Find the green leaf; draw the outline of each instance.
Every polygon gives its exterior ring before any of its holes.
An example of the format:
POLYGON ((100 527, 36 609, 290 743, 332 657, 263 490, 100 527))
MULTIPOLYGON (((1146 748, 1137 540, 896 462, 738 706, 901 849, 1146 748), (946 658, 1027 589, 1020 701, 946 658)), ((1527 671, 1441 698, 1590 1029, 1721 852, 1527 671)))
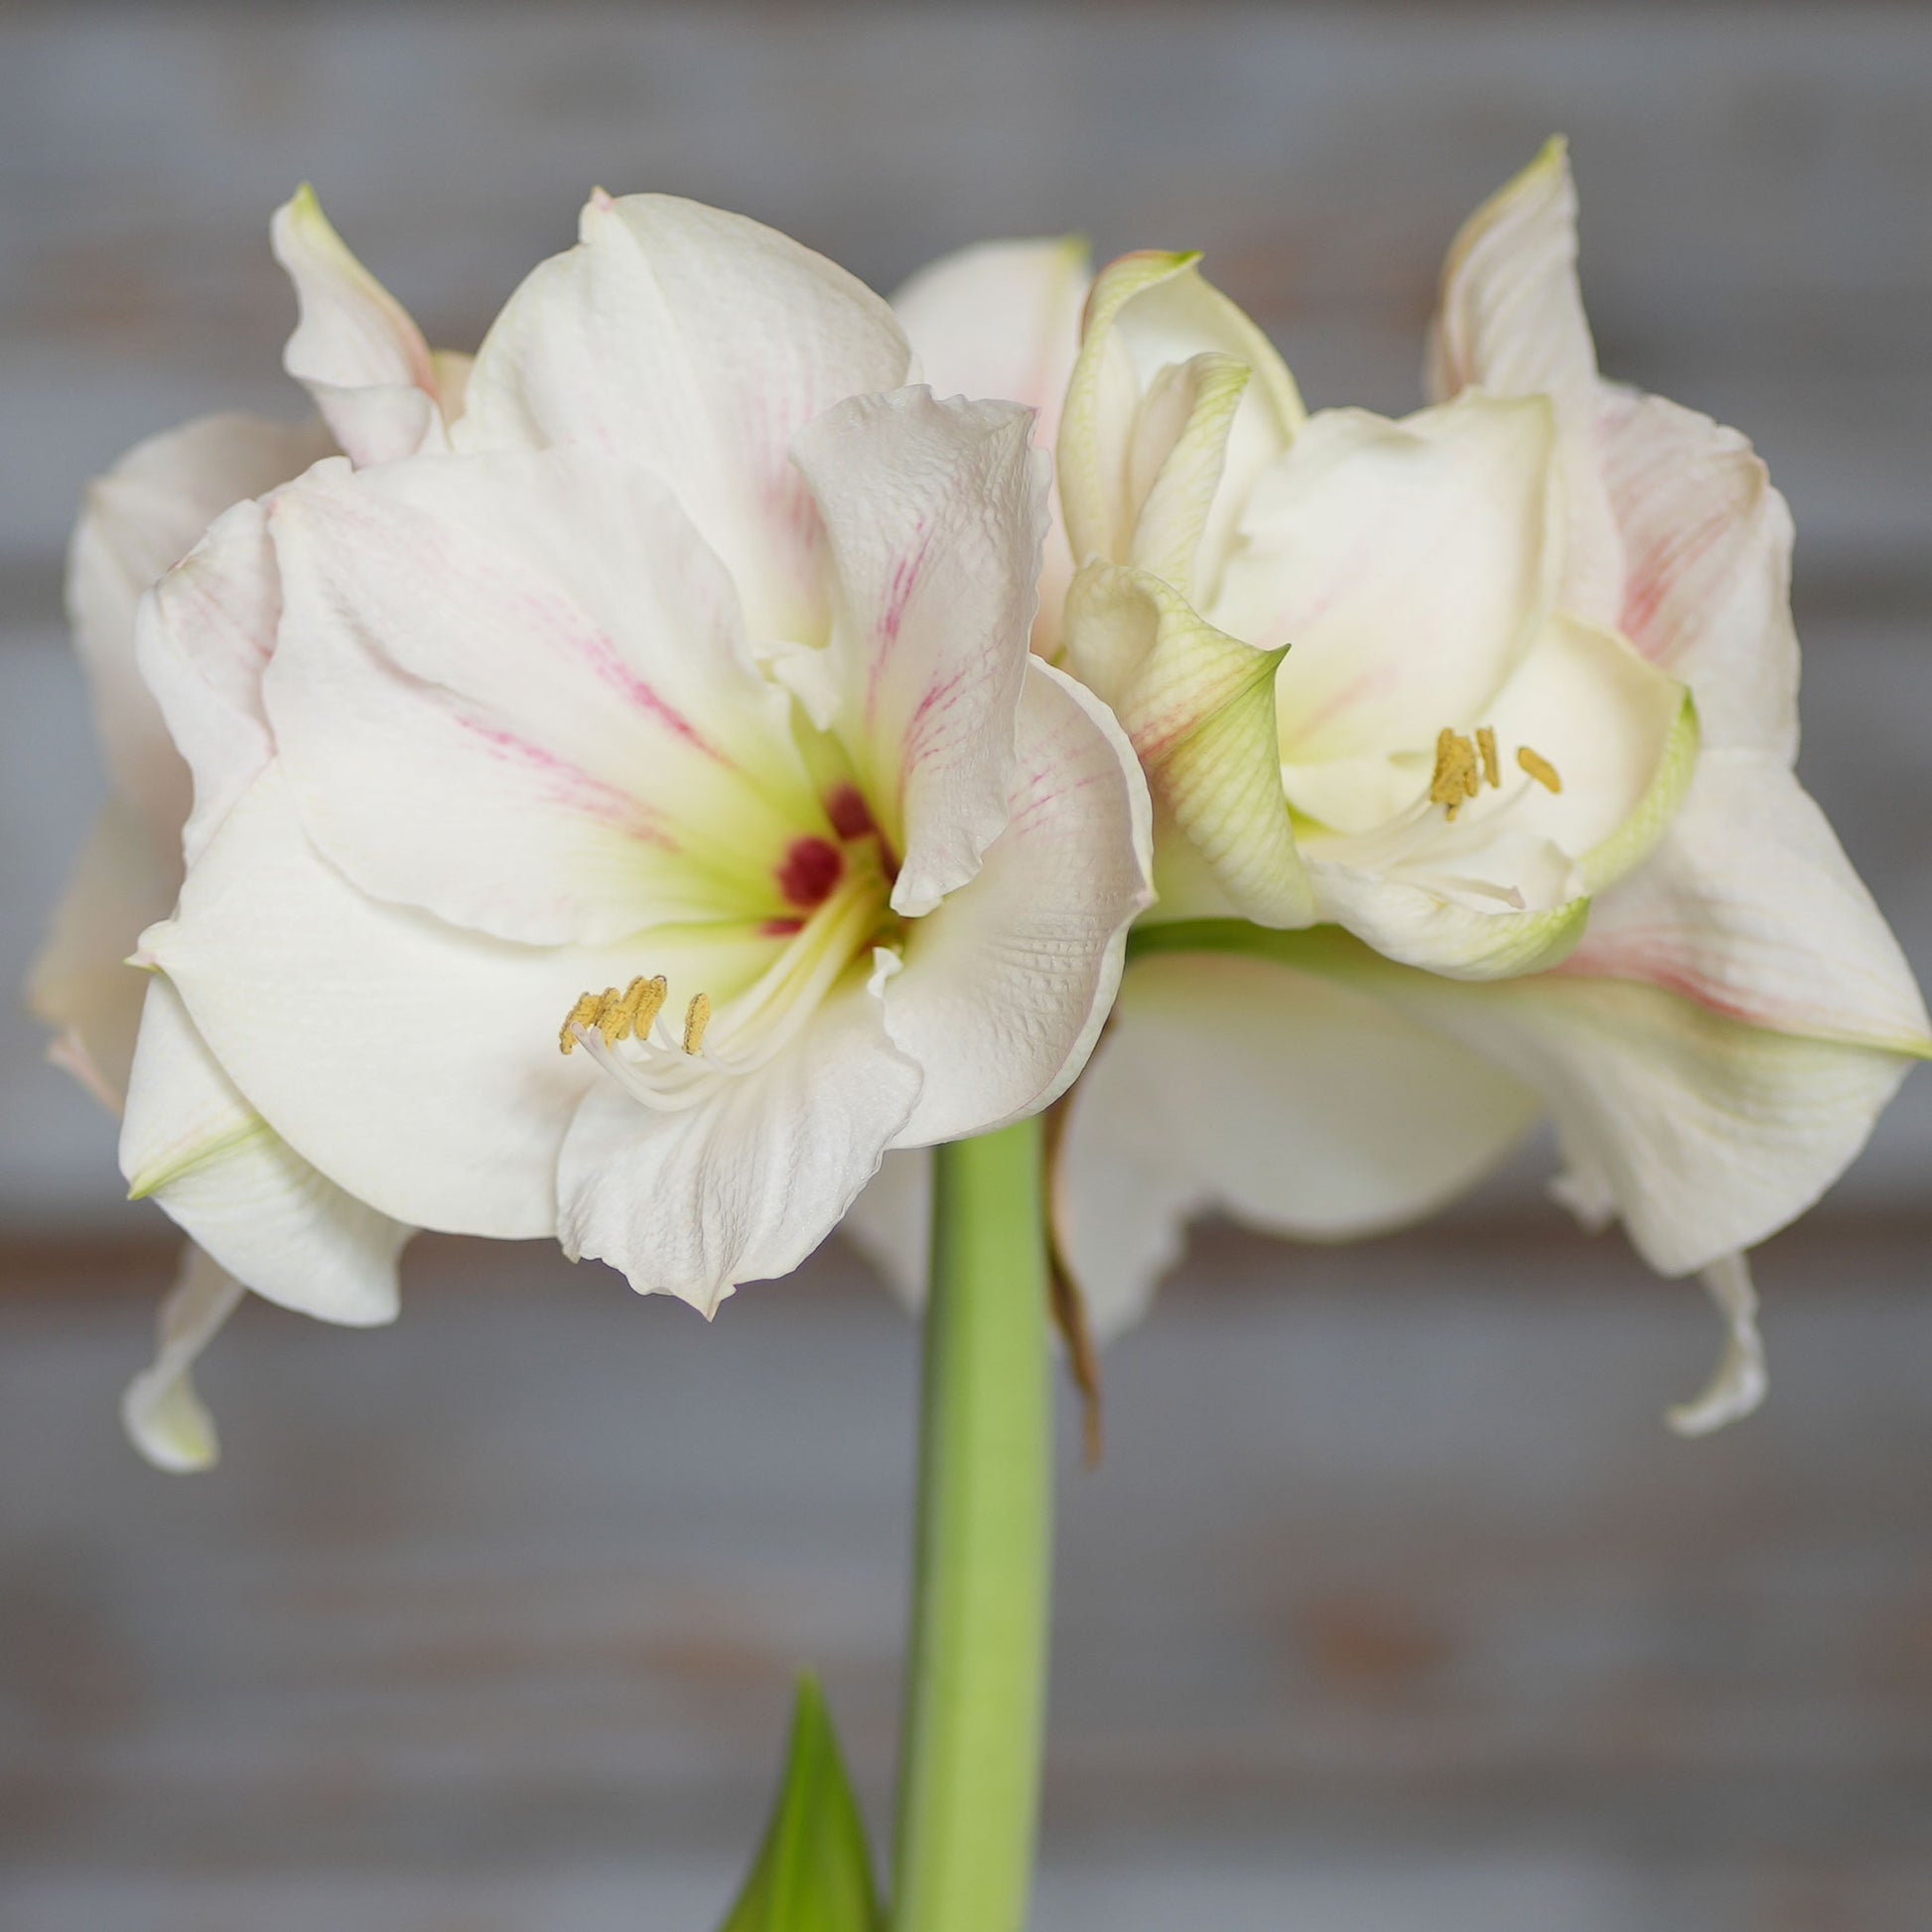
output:
POLYGON ((864 1826, 822 1693, 815 1679, 806 1674, 799 1679, 784 1775, 765 1836, 747 1883, 720 1932, 883 1932, 872 1863, 864 1826))

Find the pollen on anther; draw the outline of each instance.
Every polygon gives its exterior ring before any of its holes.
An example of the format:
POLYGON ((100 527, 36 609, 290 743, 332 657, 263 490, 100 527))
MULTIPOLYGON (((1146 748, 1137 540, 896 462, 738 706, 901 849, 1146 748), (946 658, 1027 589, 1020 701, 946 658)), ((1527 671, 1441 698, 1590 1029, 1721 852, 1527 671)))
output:
POLYGON ((587 1029, 597 1023, 603 1004, 599 996, 587 992, 578 998, 562 1025, 559 1035, 560 1051, 567 1056, 574 1050, 576 1044, 575 1032, 580 1028, 587 1029))
POLYGON ((1465 799, 1476 797, 1480 782, 1477 769, 1475 748, 1469 739, 1445 727, 1439 734, 1429 795, 1431 802, 1444 805, 1449 819, 1452 822, 1465 799))
POLYGON ((1483 779, 1492 787, 1500 789, 1502 782, 1501 768, 1496 736, 1492 727, 1484 726, 1476 731, 1476 742, 1481 763, 1483 779))
POLYGON ((700 992, 692 998, 687 1009, 682 1041, 684 1053, 695 1056, 700 1053, 705 1033, 712 1015, 711 1002, 707 994, 700 992))
POLYGON ((1517 760, 1520 766, 1531 778, 1554 794, 1561 793, 1563 786, 1561 775, 1552 763, 1529 747, 1521 747, 1517 753, 1517 760))

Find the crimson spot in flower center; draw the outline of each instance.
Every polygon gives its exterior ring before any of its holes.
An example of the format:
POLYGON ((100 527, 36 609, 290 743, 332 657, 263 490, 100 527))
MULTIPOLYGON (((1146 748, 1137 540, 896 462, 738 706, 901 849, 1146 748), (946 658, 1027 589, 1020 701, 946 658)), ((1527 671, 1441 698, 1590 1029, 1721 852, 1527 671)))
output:
POLYGON ((780 890, 791 904, 807 909, 818 906, 830 896, 843 874, 845 861, 838 848, 823 838, 808 836, 794 840, 776 874, 780 890))

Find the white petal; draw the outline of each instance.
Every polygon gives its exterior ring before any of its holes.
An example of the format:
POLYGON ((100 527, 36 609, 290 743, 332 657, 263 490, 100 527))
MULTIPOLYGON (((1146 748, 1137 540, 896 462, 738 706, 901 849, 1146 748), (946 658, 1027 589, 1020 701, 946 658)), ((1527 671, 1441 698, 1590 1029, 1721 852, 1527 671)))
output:
POLYGON ((810 636, 820 621, 816 517, 789 455, 793 435, 836 401, 903 384, 910 352, 888 305, 835 264, 758 222, 666 196, 599 197, 583 210, 580 246, 536 269, 506 305, 477 355, 457 440, 463 448, 530 448, 581 442, 657 470, 729 567, 759 634, 810 636))
POLYGON ((348 250, 323 212, 313 190, 306 186, 275 213, 271 231, 274 254, 294 283, 301 317, 285 348, 284 367, 307 387, 344 452, 358 466, 387 462, 423 449, 448 446, 439 403, 439 374, 426 341, 408 314, 348 250))
POLYGON ((197 1028, 234 1084, 288 1143, 338 1184, 398 1220, 449 1231, 523 1239, 555 1231, 555 1155, 576 1102, 604 1077, 583 1053, 559 1054, 558 1028, 579 993, 658 970, 695 989, 717 983, 696 964, 713 956, 666 933, 653 933, 647 958, 630 949, 529 948, 463 934, 429 915, 368 899, 323 859, 303 835, 279 764, 235 807, 187 882, 178 918, 146 934, 147 949, 180 991, 197 1028))
POLYGON ((1287 927, 1309 924, 1315 915, 1314 897, 1299 852, 1281 779, 1275 688, 1281 652, 1260 650, 1205 623, 1173 587, 1148 573, 1095 563, 1079 573, 1068 601, 1068 662, 1077 675, 1117 712, 1142 760, 1161 811, 1165 847, 1182 842, 1206 869, 1231 908, 1262 924, 1287 927))
POLYGON ((225 1272, 262 1296, 296 1311, 347 1325, 371 1325, 393 1320, 397 1308, 397 1258, 412 1229, 383 1215, 328 1180, 277 1137, 229 1081, 189 1019, 178 993, 164 978, 152 976, 131 1076, 120 1153, 135 1197, 151 1196, 225 1272))
POLYGON ((841 1232, 882 1277, 888 1287, 908 1310, 922 1307, 926 1295, 934 1160, 929 1148, 889 1150, 878 1173, 853 1202, 841 1224, 841 1232))
POLYGON ((1005 823, 1014 769, 1016 721, 1028 660, 1050 467, 1029 444, 1029 418, 1012 404, 938 400, 916 387, 844 402, 821 417, 796 438, 795 460, 821 510, 838 590, 833 649, 846 698, 837 727, 858 768, 861 786, 900 860, 892 905, 902 914, 921 915, 972 876, 1005 823))
POLYGON ((172 842, 189 811, 189 777, 135 663, 135 613, 143 593, 194 546, 220 512, 293 477, 328 451, 328 439, 318 424, 289 426, 246 415, 217 415, 197 420, 139 444, 89 487, 68 556, 67 599, 76 646, 89 680, 98 728, 115 787, 142 811, 157 842, 172 842))
POLYGON ((196 1361, 241 1300, 243 1288, 192 1242, 185 1246, 177 1282, 161 1305, 157 1325, 157 1355, 151 1366, 133 1377, 123 1395, 121 1409, 124 1427, 140 1453, 158 1468, 177 1473, 206 1469, 217 1460, 218 1447, 213 1422, 193 1386, 192 1371, 196 1361))
POLYGON ((897 1146, 931 1144, 980 1134, 1050 1104, 1078 1075, 1113 1003, 1128 925, 1150 898, 1151 834, 1149 797, 1131 748, 1105 707, 1071 679, 1035 660, 1030 667, 1021 712, 1019 753, 1006 829, 988 850, 979 876, 909 928, 903 970, 884 990, 891 1039, 925 1073, 917 1104, 897 1137, 897 1146))
POLYGON ((1124 564, 1133 561, 1136 528, 1148 493, 1193 419, 1164 388, 1163 372, 1205 353, 1231 360, 1251 372, 1232 418, 1194 459, 1211 452, 1210 481, 1220 483, 1198 565, 1206 581, 1215 576, 1252 483, 1291 445, 1306 415, 1293 378, 1263 332, 1240 309, 1199 275, 1196 255, 1145 251, 1120 258, 1103 271, 1089 299, 1082 348, 1069 387, 1057 452, 1061 492, 1075 566, 1096 558, 1124 564))
POLYGON ((794 839, 824 821, 791 742, 788 699, 762 676, 744 640, 735 594, 718 563, 653 475, 581 450, 420 460, 355 474, 339 465, 280 494, 270 516, 285 597, 279 646, 263 686, 278 745, 309 835, 367 892, 511 940, 604 943, 669 918, 789 913, 779 875, 794 839))
POLYGON ((1758 1303, 1744 1254, 1724 1255, 1701 1272, 1702 1280, 1727 1326, 1724 1351, 1710 1382, 1698 1397, 1667 1412, 1668 1425, 1678 1434, 1689 1437, 1707 1435, 1757 1410, 1769 1388, 1763 1346, 1757 1323, 1758 1303))
POLYGON ((1061 1247, 1101 1331, 1112 1331, 1139 1313, 1159 1274, 1178 1256, 1181 1221, 1212 1205, 1263 1231, 1321 1241, 1349 1238, 1419 1219, 1469 1187, 1528 1130, 1538 1112, 1537 1096, 1507 1074, 1365 992, 1267 960, 1206 953, 1149 956, 1129 971, 1109 1034, 1073 1096, 1058 1155, 1054 1215, 1061 1247))
POLYGON ((1558 137, 1548 143, 1533 163, 1467 218, 1450 247, 1443 271, 1440 307, 1432 334, 1430 383, 1432 395, 1444 401, 1470 386, 1510 396, 1549 394, 1567 408, 1587 409, 1595 394, 1596 358, 1577 279, 1577 196, 1565 141, 1558 137))
POLYGON ((1283 757, 1291 799, 1298 769, 1337 759, 1433 748, 1441 728, 1476 724, 1531 648, 1551 608, 1560 546, 1552 525, 1552 423, 1546 403, 1469 396, 1395 424, 1357 411, 1327 411, 1309 419, 1290 454, 1268 474, 1248 506, 1245 547, 1228 566, 1221 594, 1201 611, 1217 627, 1265 647, 1292 645, 1278 681, 1283 757))
POLYGON ((1469 217, 1449 252, 1431 345, 1429 387, 1442 400, 1471 386, 1499 396, 1548 395, 1557 408, 1568 533, 1564 606, 1586 621, 1614 624, 1623 570, 1622 554, 1592 436, 1599 389, 1596 359, 1577 278, 1577 197, 1564 140, 1551 140, 1533 164, 1469 217))
POLYGON ((1472 906, 1437 888, 1350 865, 1311 859, 1307 868, 1321 917, 1345 927, 1388 959, 1461 981, 1487 981, 1543 971, 1561 962, 1576 948, 1586 929, 1590 901, 1580 896, 1520 911, 1472 906))
POLYGON ((136 660, 177 748, 193 774, 194 803, 181 834, 184 854, 192 864, 228 811, 264 768, 274 752, 262 696, 262 678, 275 645, 281 604, 279 574, 261 503, 245 499, 224 512, 196 546, 142 601, 136 621, 136 660))
POLYGON ((573 1122, 558 1165, 559 1237, 569 1255, 605 1259, 621 1269, 639 1293, 672 1293, 710 1315, 739 1283, 786 1275, 820 1244, 878 1169, 883 1152, 906 1120, 918 1091, 919 1071, 888 1038, 878 985, 893 961, 884 954, 870 981, 855 971, 784 1050, 755 1072, 720 1079, 712 1097, 680 1112, 652 1113, 613 1083, 589 1093, 573 1122))
MULTIPOLYGON (((984 243, 950 254, 915 274, 892 299, 917 358, 917 376, 938 394, 1013 400, 1035 409, 1034 444, 1050 452, 1055 444, 1068 380, 1078 348, 1081 313, 1091 282, 1091 258, 1082 239, 1063 238, 984 243)), ((1033 627, 1034 650, 1050 661, 1060 651, 1062 608, 1074 566, 1055 489, 1042 554, 1039 609, 1033 627)))
POLYGON ((1362 980, 1413 1017, 1445 1032, 1539 1091, 1555 1120, 1567 1166, 1585 1175, 1586 1194, 1608 1192, 1640 1254, 1662 1275, 1679 1275, 1705 1268, 1722 1255, 1755 1245, 1810 1207, 1859 1153, 1911 1062, 1897 1053, 1787 1035, 1740 1023, 1651 986, 1563 971, 1477 986, 1386 967, 1362 980))
POLYGON ((27 1003, 36 1016, 60 1035, 50 1053, 111 1110, 120 1109, 148 977, 126 963, 144 927, 171 910, 181 879, 178 861, 157 853, 145 824, 126 800, 111 796, 97 820, 28 981, 27 1003))
MULTIPOLYGON (((1488 716, 1505 765, 1504 797, 1513 822, 1548 839, 1586 864, 1588 886, 1597 891, 1636 866, 1654 846, 1687 795, 1700 744, 1697 714, 1687 706, 1684 686, 1646 661, 1616 634, 1563 617, 1553 620, 1488 716), (1540 755, 1560 774, 1561 790, 1553 793, 1514 766, 1515 752, 1525 747, 1540 755)), ((1465 819, 1475 819, 1490 795, 1486 793, 1465 819)))
POLYGON ((1925 1005, 1899 946, 1816 804, 1775 755, 1745 751, 1705 752, 1687 799, 1649 862, 1595 903, 1587 935, 1567 970, 1651 983, 1733 1019, 1778 1032, 1919 1054, 1932 1051, 1925 1005))
POLYGON ((1790 614, 1792 517, 1745 438, 1670 401, 1607 387, 1601 395, 1595 427, 1597 452, 1627 560, 1618 625, 1642 653, 1693 688, 1708 746, 1761 750, 1790 762, 1797 748, 1798 643, 1790 614))

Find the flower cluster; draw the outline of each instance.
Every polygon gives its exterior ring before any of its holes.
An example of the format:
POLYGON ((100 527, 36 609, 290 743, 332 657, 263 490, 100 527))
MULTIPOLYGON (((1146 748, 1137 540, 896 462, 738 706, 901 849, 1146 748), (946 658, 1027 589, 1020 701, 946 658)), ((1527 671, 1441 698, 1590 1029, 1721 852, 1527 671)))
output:
POLYGON ((1431 406, 1397 422, 1349 408, 1310 412, 1266 336, 1182 254, 1130 254, 1093 279, 1071 243, 993 244, 936 264, 888 305, 826 260, 754 222, 663 197, 592 198, 575 248, 534 271, 470 357, 436 353, 302 194, 274 224, 302 309, 286 361, 317 410, 304 427, 216 417, 144 444, 93 488, 71 552, 70 601, 115 784, 33 988, 63 1059, 123 1114, 122 1166, 192 1239, 154 1367, 129 1391, 129 1426, 155 1460, 192 1467, 214 1449, 188 1368, 244 1289, 339 1322, 391 1317, 399 1250, 416 1227, 558 1241, 702 1308, 796 1265, 841 1219, 910 1287, 922 1273, 925 1171, 914 1153, 1060 1104, 1051 1185, 1056 1251, 1103 1333, 1136 1316, 1200 1211, 1326 1240, 1409 1221, 1468 1187, 1547 1115, 1563 1149, 1562 1196, 1592 1225, 1616 1217, 1660 1272, 1704 1275, 1732 1323, 1725 1365, 1678 1426, 1705 1429, 1753 1405, 1763 1384, 1744 1250, 1804 1209, 1848 1165, 1929 1034, 1912 974, 1816 807, 1797 784, 1789 516, 1745 441, 1699 415, 1600 378, 1576 283, 1575 190, 1557 143, 1456 237, 1431 341, 1431 406))

